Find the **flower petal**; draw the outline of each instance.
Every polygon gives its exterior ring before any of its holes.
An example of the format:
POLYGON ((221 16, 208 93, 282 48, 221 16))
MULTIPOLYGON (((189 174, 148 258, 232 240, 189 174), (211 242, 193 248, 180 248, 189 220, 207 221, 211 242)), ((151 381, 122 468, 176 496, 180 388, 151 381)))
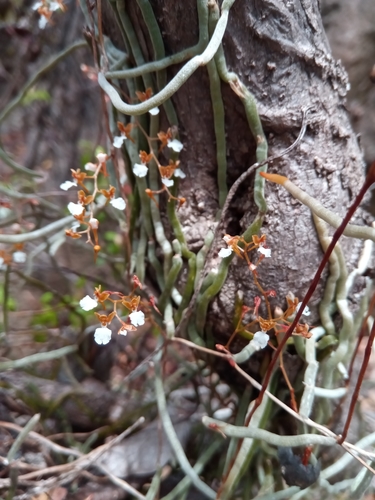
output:
POLYGON ((97 307, 98 303, 95 299, 93 299, 88 295, 87 295, 82 299, 80 300, 80 304, 81 308, 85 311, 89 311, 97 307))
POLYGON ((73 215, 77 215, 77 216, 82 214, 84 210, 84 206, 82 204, 78 203, 79 204, 71 202, 70 202, 67 207, 71 214, 73 215))
POLYGON ((115 208, 119 210, 124 210, 126 206, 126 203, 124 199, 120 197, 113 199, 110 202, 111 205, 115 208))
POLYGON ((44 16, 42 14, 38 21, 38 25, 40 29, 45 29, 48 23, 48 19, 44 16))
POLYGON ((116 148, 121 148, 126 139, 127 139, 126 136, 122 135, 114 137, 113 146, 116 148))
POLYGON ((27 256, 25 252, 19 251, 17 251, 13 253, 12 257, 14 262, 17 263, 22 263, 26 262, 27 256))
POLYGON ((92 218, 89 220, 89 224, 91 228, 92 229, 97 230, 99 226, 99 222, 96 218, 92 218))
POLYGON ((96 156, 100 164, 105 163, 107 159, 108 159, 107 154, 103 153, 98 153, 96 156))
POLYGON ((84 165, 85 170, 86 170, 90 171, 95 172, 97 168, 97 165, 91 162, 89 162, 84 165))
POLYGON ((67 180, 60 185, 60 189, 61 189, 65 191, 69 190, 72 187, 76 187, 77 185, 77 183, 67 180))
POLYGON ((144 324, 145 322, 145 316, 143 312, 141 311, 133 311, 129 316, 130 320, 132 325, 136 327, 144 324))
POLYGON ((155 107, 151 109, 150 108, 149 113, 153 116, 154 116, 160 113, 158 112, 160 111, 158 107, 155 107))
POLYGON ((269 340, 269 336, 266 332, 262 331, 259 331, 255 333, 253 338, 250 343, 252 345, 258 350, 262 349, 266 347, 269 340))
POLYGON ((94 337, 95 342, 100 345, 104 345, 108 344, 111 339, 112 332, 111 331, 108 327, 100 327, 95 330, 94 337))
POLYGON ((138 177, 144 177, 147 175, 148 171, 148 167, 146 165, 135 163, 133 169, 133 173, 138 177))
MULTIPOLYGON (((303 309, 302 315, 309 316, 311 314, 310 310, 308 306, 305 306, 304 311, 303 309)), ((298 312, 302 304, 302 302, 297 303, 296 312, 298 312)))
POLYGON ((223 248, 219 251, 218 255, 220 258, 224 258, 229 257, 232 253, 232 248, 223 248))
POLYGON ((177 177, 182 178, 182 179, 186 177, 186 174, 179 168, 177 168, 174 172, 174 176, 177 177))
POLYGON ((271 256, 271 249, 267 248, 262 247, 264 246, 259 246, 257 250, 267 258, 270 258, 271 256))
POLYGON ((61 9, 61 5, 57 2, 53 1, 49 3, 49 9, 51 12, 61 9))
POLYGON ((183 148, 183 144, 177 139, 172 139, 174 140, 168 140, 167 146, 172 149, 176 152, 180 152, 183 148))
POLYGON ((161 178, 162 182, 165 186, 169 187, 173 186, 174 182, 172 179, 165 178, 161 178))

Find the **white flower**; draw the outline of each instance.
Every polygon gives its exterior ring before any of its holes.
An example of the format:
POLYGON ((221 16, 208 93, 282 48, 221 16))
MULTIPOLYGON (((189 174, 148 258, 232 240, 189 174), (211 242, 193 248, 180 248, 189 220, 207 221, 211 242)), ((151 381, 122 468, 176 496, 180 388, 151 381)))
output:
POLYGON ((43 4, 41 1, 39 1, 37 2, 34 4, 33 3, 32 10, 37 10, 44 5, 43 4))
POLYGON ((90 224, 91 229, 98 229, 99 225, 99 221, 95 218, 91 218, 89 221, 89 226, 90 224))
POLYGON ((67 180, 68 181, 66 181, 60 185, 60 189, 64 190, 65 191, 69 190, 72 187, 76 187, 78 183, 67 180))
POLYGON ((97 165, 92 163, 93 162, 89 162, 87 163, 86 163, 84 167, 86 171, 87 170, 90 171, 95 172, 97 168, 97 165))
POLYGON ((145 322, 145 317, 143 312, 141 311, 133 311, 129 316, 130 320, 132 325, 136 327, 144 324, 145 322))
POLYGON ((40 29, 45 29, 46 25, 47 27, 48 21, 46 17, 42 15, 39 19, 38 21, 38 25, 40 29))
POLYGON ((49 10, 51 11, 55 11, 60 9, 61 7, 58 2, 57 2, 51 1, 53 2, 50 2, 49 6, 49 10))
POLYGON ((124 199, 120 197, 111 200, 110 203, 113 207, 119 210, 124 210, 126 206, 126 203, 124 199))
POLYGON ((160 111, 158 107, 155 107, 151 109, 150 108, 149 113, 153 116, 154 116, 160 113, 158 112, 160 111))
POLYGON ((106 154, 104 153, 98 153, 96 156, 100 164, 101 163, 105 163, 108 158, 106 154))
MULTIPOLYGON (((311 313, 308 306, 305 306, 304 310, 303 311, 302 315, 309 316, 311 313)), ((298 312, 302 304, 302 302, 297 303, 296 312, 298 312)))
POLYGON ((271 256, 271 249, 265 248, 263 246, 259 246, 257 250, 267 258, 270 258, 271 256))
POLYGON ((172 139, 174 140, 168 140, 167 146, 172 149, 176 152, 180 152, 183 148, 183 144, 177 139, 172 139))
POLYGON ((263 331, 259 331, 255 333, 253 338, 250 343, 257 351, 266 347, 269 339, 269 335, 265 332, 263 331))
POLYGON ((182 178, 182 179, 186 177, 186 174, 179 168, 177 168, 174 172, 174 176, 177 177, 182 178))
POLYGON ((70 202, 67 207, 71 214, 77 216, 82 214, 84 210, 84 206, 82 204, 78 203, 79 204, 71 202, 70 202))
POLYGON ((173 186, 174 182, 172 179, 165 178, 161 178, 162 182, 165 186, 169 187, 173 186))
POLYGON ((233 251, 232 248, 222 248, 219 252, 218 256, 221 258, 225 258, 231 255, 233 251))
POLYGON ((100 327, 95 330, 94 337, 95 342, 100 345, 104 345, 108 344, 111 339, 112 332, 111 331, 108 327, 100 327))
POLYGON ((148 171, 148 167, 144 164, 140 164, 136 163, 133 168, 133 173, 138 177, 144 177, 147 175, 148 171))
POLYGON ((14 262, 17 263, 24 263, 26 260, 27 256, 25 252, 19 251, 17 251, 13 253, 12 257, 14 262))
POLYGON ((121 136, 116 136, 114 137, 113 146, 116 148, 121 148, 123 144, 127 138, 125 135, 119 135, 121 136))
POLYGON ((93 299, 88 295, 87 295, 82 299, 80 300, 80 304, 81 308, 85 311, 89 311, 97 307, 98 303, 95 299, 93 299))

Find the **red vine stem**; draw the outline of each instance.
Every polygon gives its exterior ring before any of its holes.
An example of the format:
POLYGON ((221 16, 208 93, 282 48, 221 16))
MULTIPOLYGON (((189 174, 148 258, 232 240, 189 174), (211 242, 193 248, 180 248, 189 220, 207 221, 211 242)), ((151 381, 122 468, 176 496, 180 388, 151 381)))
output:
MULTIPOLYGON (((254 413, 261 403, 265 392, 271 378, 272 373, 278 358, 288 340, 291 336, 300 319, 305 307, 308 303, 317 286, 325 266, 328 262, 330 256, 335 246, 362 200, 367 191, 375 181, 375 160, 370 167, 363 185, 354 202, 349 208, 345 217, 340 225, 334 233, 331 241, 323 257, 318 269, 297 313, 292 323, 288 329, 284 337, 281 341, 271 360, 264 379, 261 390, 257 398, 253 407, 246 420, 245 425, 248 426, 254 413)), ((368 343, 372 345, 371 337, 375 337, 375 326, 373 326, 368 343)), ((345 434, 340 439, 340 443, 345 439, 345 434)), ((344 433, 347 430, 348 425, 345 425, 344 433)), ((366 346, 366 354, 368 349, 366 346)), ((358 382, 361 380, 359 377, 358 382)), ((353 394, 352 403, 354 397, 353 394)))

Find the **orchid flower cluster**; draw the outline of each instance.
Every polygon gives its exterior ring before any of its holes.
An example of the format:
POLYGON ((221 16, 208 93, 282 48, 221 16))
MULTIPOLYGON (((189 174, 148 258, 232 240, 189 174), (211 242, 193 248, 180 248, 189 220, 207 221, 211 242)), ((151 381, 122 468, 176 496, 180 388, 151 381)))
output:
POLYGON ((0 271, 5 266, 11 265, 11 263, 21 264, 25 263, 27 258, 27 254, 23 250, 23 244, 15 244, 12 250, 8 251, 0 248, 0 271))
MULTIPOLYGON (((265 348, 269 341, 269 331, 274 330, 276 335, 287 331, 296 313, 302 304, 291 294, 286 297, 287 303, 287 309, 283 312, 277 308, 278 316, 274 319, 271 310, 269 297, 275 297, 277 293, 273 290, 264 290, 260 284, 258 278, 257 268, 264 259, 271 257, 271 251, 266 244, 266 234, 260 236, 254 235, 251 242, 246 242, 241 236, 231 236, 227 234, 222 237, 227 244, 227 248, 222 248, 219 253, 219 257, 226 258, 233 253, 246 261, 247 265, 253 276, 255 284, 261 293, 265 301, 268 314, 268 320, 259 315, 259 310, 262 298, 257 295, 254 300, 254 308, 243 306, 237 326, 230 338, 224 349, 228 350, 231 343, 237 333, 241 334, 252 339, 250 343, 256 351, 265 348), (255 263, 250 260, 249 253, 256 249, 260 255, 255 263), (242 324, 244 316, 252 310, 252 321, 245 325, 242 324), (257 322, 261 330, 252 333, 251 330, 257 322)), ((310 338, 309 325, 298 323, 292 334, 306 338, 310 338)), ((309 308, 305 307, 303 314, 307 317, 310 313, 309 308)))
POLYGON ((145 324, 145 314, 139 308, 140 300, 140 296, 134 294, 137 288, 143 289, 137 276, 133 276, 133 289, 130 295, 126 295, 117 291, 101 290, 101 286, 96 287, 94 293, 94 298, 87 295, 79 301, 81 308, 85 311, 89 311, 94 309, 100 304, 105 311, 107 303, 112 303, 112 311, 108 314, 94 312, 102 326, 96 328, 94 335, 95 342, 100 345, 106 345, 111 341, 112 332, 109 326, 115 317, 121 325, 117 334, 126 336, 129 331, 136 331, 138 326, 145 324), (118 309, 121 306, 125 308, 125 313, 120 315, 118 309), (121 316, 126 316, 125 322, 121 316))
MULTIPOLYGON (((165 191, 168 193, 169 200, 173 199, 178 201, 180 207, 186 200, 182 197, 177 198, 167 189, 174 185, 174 178, 185 178, 186 174, 179 168, 180 160, 169 159, 169 164, 166 166, 161 165, 155 152, 152 146, 152 141, 160 141, 160 146, 158 152, 159 154, 167 147, 175 153, 180 153, 183 148, 183 144, 176 138, 176 131, 170 128, 165 132, 159 132, 156 138, 150 138, 145 134, 149 147, 149 153, 142 150, 139 153, 140 163, 135 163, 132 170, 135 176, 141 178, 147 176, 149 169, 148 164, 153 160, 156 164, 159 172, 162 185, 161 189, 157 191, 153 191, 150 189, 146 189, 146 194, 157 204, 154 195, 159 194, 165 191)), ((120 149, 126 140, 134 142, 130 134, 131 131, 136 125, 132 123, 125 125, 121 122, 117 122, 120 133, 119 136, 114 137, 113 146, 120 149)), ((150 93, 146 91, 142 97, 138 91, 140 100, 145 100, 145 97, 150 97, 150 93)))
POLYGON ((115 188, 109 184, 109 189, 99 189, 98 184, 98 177, 100 173, 107 177, 106 162, 109 157, 104 153, 97 154, 97 163, 86 163, 85 170, 93 173, 91 175, 78 169, 76 170, 71 169, 73 181, 66 181, 59 187, 65 191, 73 187, 78 187, 82 188, 78 192, 78 203, 70 202, 67 208, 76 220, 71 229, 66 229, 66 235, 74 239, 81 238, 83 234, 87 234, 87 242, 93 246, 94 252, 96 257, 101 248, 99 244, 98 233, 99 221, 94 217, 95 207, 95 200, 98 195, 102 195, 106 199, 106 204, 110 204, 115 208, 122 211, 126 208, 126 201, 121 197, 115 197, 115 188), (91 194, 86 184, 87 181, 93 181, 94 185, 91 194), (86 227, 78 232, 79 226, 86 227))
POLYGON ((40 16, 38 23, 40 29, 44 29, 50 21, 54 11, 59 10, 65 13, 66 8, 61 0, 40 0, 35 3, 32 7, 33 10, 37 11, 40 16))

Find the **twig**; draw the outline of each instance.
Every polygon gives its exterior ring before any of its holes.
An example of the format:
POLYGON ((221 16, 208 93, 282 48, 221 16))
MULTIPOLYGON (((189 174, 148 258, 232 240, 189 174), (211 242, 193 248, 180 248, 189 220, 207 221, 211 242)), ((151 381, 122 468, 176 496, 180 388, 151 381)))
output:
POLYGON ((39 238, 46 236, 52 232, 55 232, 60 230, 69 224, 74 222, 75 218, 71 215, 70 215, 56 221, 37 230, 26 233, 18 234, 0 234, 0 243, 6 243, 10 244, 23 243, 28 241, 32 241, 39 238))
MULTIPOLYGON (((144 422, 144 418, 141 417, 131 426, 118 436, 109 442, 93 450, 89 453, 84 455, 76 450, 72 450, 62 447, 42 436, 32 431, 28 433, 28 437, 36 439, 55 451, 62 452, 67 455, 72 455, 79 458, 69 463, 61 465, 48 467, 18 476, 18 484, 31 485, 30 480, 37 479, 45 475, 54 475, 52 482, 56 481, 56 475, 59 475, 59 480, 61 480, 61 475, 66 476, 66 480, 71 479, 81 472, 80 471, 94 464, 102 454, 116 444, 120 442, 144 422)), ((105 467, 100 464, 95 464, 95 466, 102 470, 112 482, 131 494, 141 500, 146 498, 125 481, 111 474, 105 467)), ((22 431, 21 427, 5 422, 0 422, 1 427, 9 428, 22 431)), ((10 478, 0 479, 0 488, 6 488, 10 486, 10 478)), ((46 486, 49 480, 44 480, 43 484, 46 486)))
POLYGON ((167 408, 161 373, 160 355, 155 356, 155 389, 157 401, 161 422, 170 444, 183 471, 192 481, 195 487, 205 494, 208 498, 215 499, 216 495, 215 491, 213 490, 199 478, 197 473, 190 464, 186 456, 181 444, 175 431, 170 417, 167 408))
MULTIPOLYGON (((262 390, 262 385, 237 365, 230 354, 221 353, 205 347, 197 345, 185 339, 173 337, 170 340, 175 342, 182 343, 193 349, 201 351, 207 354, 210 354, 229 361, 231 366, 247 380, 248 380, 253 387, 258 390, 262 390)), ((338 436, 333 432, 324 426, 315 422, 311 419, 303 416, 295 411, 286 404, 280 400, 273 394, 266 389, 265 395, 277 404, 277 405, 296 419, 313 428, 325 436, 332 438, 337 442, 338 436)), ((355 454, 360 454, 366 458, 375 459, 375 452, 370 452, 360 449, 361 446, 368 446, 367 437, 360 441, 355 446, 347 442, 343 443, 343 445, 348 452, 351 453, 354 458, 356 458, 355 454)), ((370 439, 373 439, 370 443, 375 442, 375 432, 370 439)))
POLYGON ((63 357, 69 354, 78 350, 78 345, 70 345, 72 346, 67 346, 54 350, 46 352, 41 352, 24 357, 16 360, 4 361, 0 362, 0 371, 5 371, 5 370, 22 368, 31 364, 42 362, 63 357))

